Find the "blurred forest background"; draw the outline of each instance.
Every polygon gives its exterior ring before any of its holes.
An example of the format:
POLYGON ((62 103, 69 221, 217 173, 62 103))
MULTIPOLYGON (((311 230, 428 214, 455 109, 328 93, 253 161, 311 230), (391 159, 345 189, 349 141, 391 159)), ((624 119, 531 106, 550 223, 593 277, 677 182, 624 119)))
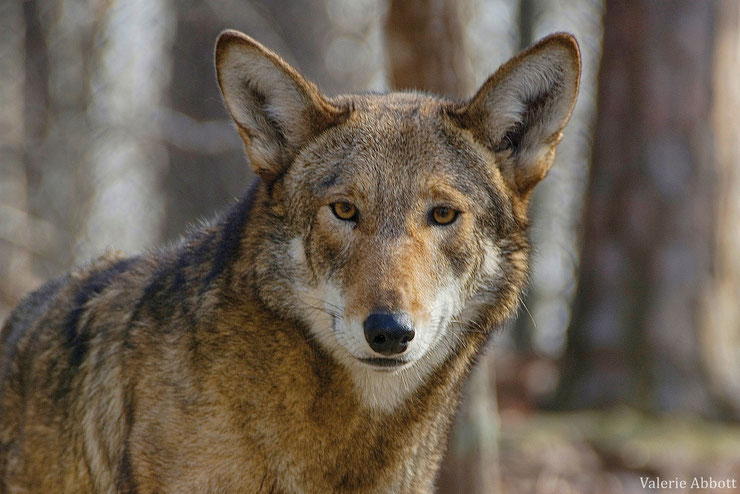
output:
MULTIPOLYGON (((550 176, 537 189, 532 209, 535 253, 526 311, 495 338, 468 385, 439 482, 440 493, 601 493, 644 492, 639 477, 740 479, 740 2, 733 0, 622 1, 613 0, 270 0, 0 0, 0 321, 28 290, 111 247, 133 253, 174 239, 190 225, 233 202, 252 180, 242 147, 221 102, 211 61, 215 36, 225 27, 243 30, 276 51, 331 95, 351 91, 421 88, 454 97, 467 97, 508 57, 552 31, 571 31, 581 43, 584 70, 579 100, 550 176)), ((730 492, 711 488, 691 492, 730 492)))

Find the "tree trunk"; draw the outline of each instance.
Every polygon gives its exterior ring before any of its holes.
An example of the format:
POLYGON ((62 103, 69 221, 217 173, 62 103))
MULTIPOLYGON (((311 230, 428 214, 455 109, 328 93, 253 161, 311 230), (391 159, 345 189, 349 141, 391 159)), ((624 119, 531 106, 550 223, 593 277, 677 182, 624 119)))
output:
POLYGON ((172 9, 167 0, 112 1, 106 10, 101 34, 95 47, 95 59, 89 115, 89 120, 97 132, 90 135, 86 175, 91 193, 81 234, 75 252, 77 262, 83 262, 111 248, 132 252, 156 245, 161 238, 165 213, 161 182, 168 165, 167 149, 159 143, 156 120, 170 76, 171 45, 173 36, 172 9))
POLYGON ((700 356, 699 334, 701 289, 708 281, 712 263, 714 201, 717 196, 717 170, 713 155, 710 117, 713 38, 715 34, 713 2, 686 0, 667 3, 607 1, 595 147, 587 200, 582 267, 574 319, 569 331, 560 402, 573 408, 625 402, 644 409, 709 412, 711 408, 700 356))
POLYGON ((27 183, 24 154, 24 140, 25 28, 23 5, 19 2, 5 2, 0 5, 0 216, 3 220, 0 224, 0 321, 4 320, 6 315, 24 293, 33 286, 31 244, 29 232, 29 214, 27 196, 27 183))
POLYGON ((80 198, 89 197, 90 192, 85 165, 91 129, 86 113, 90 100, 90 81, 93 39, 98 20, 98 11, 85 0, 47 0, 24 2, 26 13, 27 41, 26 62, 27 72, 26 97, 26 165, 29 189, 29 209, 40 221, 29 229, 35 247, 43 251, 36 256, 35 266, 41 280, 58 275, 69 267, 75 259, 76 240, 85 221, 80 198))
POLYGON ((736 417, 740 417, 740 228, 740 125, 740 12, 740 5, 734 0, 724 0, 717 3, 717 19, 713 77, 714 84, 712 121, 715 137, 717 189, 714 195, 713 237, 709 239, 712 251, 711 271, 701 298, 700 337, 703 359, 713 390, 720 400, 731 408, 736 417))
POLYGON ((463 35, 459 12, 461 2, 450 0, 390 0, 386 23, 386 48, 389 56, 391 85, 395 89, 418 89, 453 97, 468 96, 473 86, 463 43, 463 35))
POLYGON ((526 47, 542 37, 556 31, 567 31, 574 34, 580 45, 582 60, 581 86, 576 105, 557 151, 555 162, 546 179, 535 189, 530 210, 532 225, 530 236, 534 247, 531 262, 531 287, 525 302, 530 313, 520 317, 513 332, 513 336, 521 352, 532 352, 551 359, 558 359, 565 350, 567 328, 572 318, 572 305, 575 298, 580 259, 579 237, 582 227, 582 213, 592 151, 593 131, 596 115, 596 87, 601 50, 603 0, 562 0, 556 3, 548 0, 520 0, 520 24, 521 47, 526 47))

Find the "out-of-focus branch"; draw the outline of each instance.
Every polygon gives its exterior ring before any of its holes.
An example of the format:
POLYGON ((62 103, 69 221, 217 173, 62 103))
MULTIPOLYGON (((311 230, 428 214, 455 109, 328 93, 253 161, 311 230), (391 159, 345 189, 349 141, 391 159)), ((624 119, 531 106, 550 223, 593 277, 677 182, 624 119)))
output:
POLYGON ((58 264, 58 260, 55 255, 54 245, 69 244, 72 240, 68 233, 43 218, 33 215, 22 209, 6 204, 0 204, 0 240, 29 253, 44 258, 54 264, 58 264))
POLYGON ((210 120, 200 121, 186 114, 167 107, 160 107, 156 113, 157 129, 163 141, 183 151, 201 154, 217 154, 242 149, 243 145, 233 128, 232 120, 210 120))

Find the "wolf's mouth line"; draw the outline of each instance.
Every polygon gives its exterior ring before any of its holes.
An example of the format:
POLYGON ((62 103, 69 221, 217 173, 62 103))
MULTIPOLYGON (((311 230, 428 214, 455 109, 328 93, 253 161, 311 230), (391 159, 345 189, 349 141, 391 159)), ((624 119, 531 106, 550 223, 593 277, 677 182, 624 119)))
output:
POLYGON ((337 329, 337 322, 338 316, 332 313, 331 316, 331 322, 332 332, 335 337, 337 337, 339 333, 337 329))
POLYGON ((383 367, 390 368, 399 367, 411 362, 409 360, 377 357, 371 358, 360 358, 359 360, 367 364, 378 367, 383 367))

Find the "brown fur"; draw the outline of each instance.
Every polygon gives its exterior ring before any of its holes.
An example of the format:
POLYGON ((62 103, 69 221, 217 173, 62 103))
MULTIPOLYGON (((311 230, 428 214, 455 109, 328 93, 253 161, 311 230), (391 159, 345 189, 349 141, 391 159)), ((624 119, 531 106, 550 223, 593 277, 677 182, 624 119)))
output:
POLYGON ((169 248, 132 258, 111 254, 50 283, 25 299, 8 319, 0 335, 0 492, 275 492, 431 492, 463 381, 490 333, 514 313, 525 284, 527 261, 527 202, 532 186, 546 174, 575 100, 580 69, 577 45, 569 34, 552 35, 503 66, 469 102, 456 102, 416 93, 353 95, 327 99, 278 57, 248 37, 232 31, 222 34, 215 53, 219 82, 260 181, 252 191, 221 217, 169 248), (344 323, 347 331, 374 310, 404 311, 417 327, 419 346, 424 337, 422 328, 434 326, 435 299, 455 305, 437 329, 442 339, 394 374, 359 363, 328 326, 344 323), (445 227, 429 224, 428 208, 439 203, 461 211, 457 221, 445 227), (358 206, 360 218, 352 224, 333 218, 329 204, 347 200, 358 206), (397 391, 395 401, 362 392, 380 378, 397 391), (342 311, 316 295, 328 285, 340 288, 342 311))

